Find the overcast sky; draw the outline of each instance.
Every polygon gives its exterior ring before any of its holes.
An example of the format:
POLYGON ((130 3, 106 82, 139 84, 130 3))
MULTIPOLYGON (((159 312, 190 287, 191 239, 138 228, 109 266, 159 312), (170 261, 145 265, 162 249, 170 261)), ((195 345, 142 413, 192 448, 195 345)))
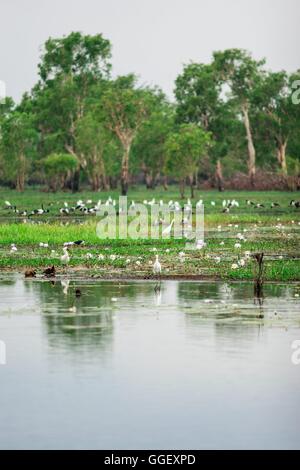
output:
POLYGON ((213 51, 233 47, 245 48, 253 52, 254 57, 259 58, 265 57, 269 68, 276 70, 284 69, 292 71, 300 68, 300 0, 0 0, 0 79, 6 82, 7 94, 18 100, 24 91, 29 90, 37 79, 37 65, 41 52, 41 46, 49 36, 60 37, 74 31, 80 31, 87 34, 101 33, 112 42, 113 50, 113 74, 126 74, 134 71, 139 77, 142 83, 157 84, 172 97, 173 83, 183 64, 191 61, 208 62, 213 51))

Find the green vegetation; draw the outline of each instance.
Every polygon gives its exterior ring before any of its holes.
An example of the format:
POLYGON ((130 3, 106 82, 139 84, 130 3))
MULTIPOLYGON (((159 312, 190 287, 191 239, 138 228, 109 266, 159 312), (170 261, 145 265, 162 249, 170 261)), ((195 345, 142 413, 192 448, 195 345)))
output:
MULTIPOLYGON (((228 213, 222 213, 223 195, 216 191, 204 191, 197 193, 197 198, 205 201, 205 240, 207 244, 203 249, 194 251, 186 250, 184 239, 148 239, 136 240, 126 239, 102 240, 97 237, 96 230, 97 219, 95 215, 84 215, 80 213, 61 215, 58 209, 66 202, 71 205, 77 203, 74 194, 61 192, 46 194, 35 190, 27 191, 22 195, 16 191, 9 191, 1 189, 0 200, 8 200, 21 209, 32 209, 39 206, 43 201, 50 211, 46 215, 27 217, 17 216, 13 211, 3 208, 0 212, 0 268, 5 269, 22 269, 32 267, 42 269, 53 263, 61 273, 71 273, 75 270, 82 270, 86 276, 97 276, 105 278, 131 277, 146 278, 153 276, 151 263, 158 253, 162 268, 162 276, 167 277, 253 279, 254 263, 249 253, 264 252, 266 260, 266 280, 280 280, 285 281, 300 280, 299 246, 300 230, 300 210, 289 205, 293 194, 285 192, 226 192, 226 199, 235 199, 240 204, 228 213), (61 265, 62 246, 65 242, 84 240, 86 245, 70 247, 71 260, 67 269, 61 265), (265 207, 260 209, 247 205, 246 200, 251 198, 254 203, 263 203, 265 207), (276 202, 280 205, 271 209, 271 202, 276 202), (11 251, 11 244, 16 244, 17 251, 11 251), (243 258, 246 264, 235 267, 243 258), (39 247, 40 243, 48 244, 48 247, 39 247), (235 247, 236 243, 240 243, 241 247, 235 247), (240 239, 241 234, 246 241, 240 239)), ((129 192, 128 204, 161 197, 166 202, 174 200, 178 192, 178 188, 172 188, 167 192, 162 188, 152 191, 140 187, 129 192)), ((85 192, 80 194, 80 199, 85 200, 92 199, 95 204, 100 196, 104 203, 109 193, 99 193, 95 200, 95 193, 85 192)), ((114 198, 118 192, 109 194, 114 198)))
POLYGON ((23 192, 26 184, 47 186, 49 191, 66 190, 79 191, 81 186, 89 186, 93 191, 118 189, 126 195, 130 187, 143 179, 152 190, 159 184, 180 183, 181 194, 187 181, 192 193, 204 183, 210 188, 258 188, 299 189, 300 153, 299 137, 300 107, 291 97, 296 94, 300 76, 299 71, 292 73, 267 71, 264 60, 255 60, 248 51, 233 49, 214 52, 211 60, 208 64, 194 63, 186 65, 175 81, 175 101, 171 102, 158 87, 140 86, 134 73, 111 79, 111 42, 100 34, 92 36, 74 32, 63 38, 50 38, 46 41, 38 68, 39 74, 37 84, 16 104, 10 97, 0 104, 0 183, 23 192))
MULTIPOLYGON (((74 32, 62 38, 50 38, 46 41, 38 68, 39 76, 36 85, 16 103, 9 97, 0 104, 0 198, 4 202, 0 214, 0 268, 44 267, 52 263, 62 270, 60 257, 63 243, 83 239, 86 244, 70 248, 71 257, 68 269, 85 269, 89 275, 151 277, 154 252, 160 256, 164 276, 207 276, 246 279, 254 277, 251 253, 264 251, 267 267, 267 279, 299 280, 299 208, 290 205, 290 199, 299 199, 287 191, 300 189, 299 139, 300 107, 292 98, 300 73, 271 72, 266 69, 264 60, 256 60, 246 50, 234 49, 214 52, 208 64, 191 63, 184 66, 174 85, 175 101, 171 102, 158 87, 140 86, 134 74, 111 78, 111 42, 100 34, 92 36, 74 32), (157 240, 100 240, 96 234, 96 210, 100 202, 113 201, 117 211, 119 194, 128 195, 130 202, 158 201, 184 201, 186 183, 190 188, 191 200, 203 199, 205 204, 206 246, 188 252, 183 239, 157 240), (282 192, 222 191, 229 188, 250 189, 281 188, 282 192), (228 200, 236 200, 238 204, 228 205, 228 200)), ((161 231, 168 228, 167 222, 156 219, 161 231)), ((194 215, 183 224, 196 224, 194 215)))

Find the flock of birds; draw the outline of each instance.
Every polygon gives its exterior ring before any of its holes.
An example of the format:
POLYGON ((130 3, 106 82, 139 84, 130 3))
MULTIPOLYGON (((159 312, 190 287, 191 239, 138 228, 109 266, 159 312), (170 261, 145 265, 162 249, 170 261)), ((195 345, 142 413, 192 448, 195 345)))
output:
MULTIPOLYGON (((117 214, 122 212, 122 208, 117 206, 117 201, 110 196, 107 200, 103 202, 100 200, 94 205, 92 200, 85 201, 79 200, 73 205, 69 205, 69 202, 64 202, 62 207, 58 207, 58 213, 65 216, 68 215, 78 213, 89 215, 96 214, 102 206, 112 206, 116 208, 117 214)), ((188 199, 186 204, 181 204, 177 201, 170 200, 167 204, 162 199, 158 201, 154 198, 151 201, 145 200, 144 199, 143 204, 150 207, 156 204, 160 207, 168 207, 171 211, 178 212, 183 211, 186 215, 193 212, 191 199, 188 199)), ((50 208, 45 208, 43 203, 40 208, 30 210, 26 209, 22 210, 18 209, 16 205, 10 203, 7 199, 4 203, 4 209, 19 216, 28 217, 50 214, 50 208)), ((222 202, 222 213, 228 213, 235 207, 240 207, 240 203, 234 199, 232 200, 228 200, 224 199, 222 202)), ((255 209, 262 209, 267 208, 267 204, 254 202, 250 200, 246 200, 246 205, 254 208, 255 209)), ((300 209, 300 201, 291 200, 289 205, 300 209)), ((133 199, 129 207, 129 211, 136 209, 136 203, 133 199)), ((270 202, 270 208, 272 209, 280 206, 279 202, 270 202)), ((198 208, 204 206, 204 202, 201 198, 194 207, 198 208)), ((216 202, 211 200, 210 205, 214 207, 216 206, 216 202)), ((55 204, 51 203, 48 207, 51 207, 55 204)))
MULTIPOLYGON (((103 203, 100 199, 95 205, 91 199, 86 201, 78 200, 72 207, 68 202, 64 202, 62 207, 58 208, 59 214, 64 215, 79 213, 92 215, 97 213, 101 206, 112 206, 116 208, 116 213, 120 215, 122 208, 117 206, 117 201, 110 197, 103 203)), ((162 200, 158 201, 154 198, 151 200, 144 200, 143 204, 147 206, 153 206, 157 203, 159 207, 166 207, 172 212, 182 214, 182 226, 191 227, 191 219, 193 212, 192 202, 189 198, 186 204, 182 205, 177 201, 172 200, 166 203, 162 200)), ((50 209, 46 208, 42 204, 40 208, 31 210, 19 210, 16 205, 11 204, 7 199, 4 203, 4 209, 17 215, 25 217, 38 216, 50 213, 50 209)), ((63 249, 63 253, 60 257, 61 264, 67 267, 71 259, 69 249, 72 246, 79 246, 85 243, 82 239, 75 241, 64 243, 63 249)), ((246 207, 251 207, 255 209, 273 208, 280 207, 279 202, 263 203, 258 203, 250 200, 246 200, 246 207)), ((240 207, 240 203, 234 199, 224 199, 222 202, 221 213, 229 213, 232 209, 240 207)), ((162 267, 157 254, 153 266, 153 274, 160 278, 162 267)), ((166 236, 171 233, 174 223, 174 217, 171 222, 162 231, 162 236, 166 236)), ((45 276, 50 276, 55 275, 55 268, 52 266, 44 271, 45 276)), ((300 201, 291 200, 289 205, 298 209, 300 208, 300 201)), ((196 249, 202 249, 205 244, 202 240, 196 240, 196 249)), ((129 213, 137 208, 137 203, 132 200, 129 207, 129 213)), ((162 225, 166 222, 159 218, 154 221, 154 225, 162 225)), ((196 209, 204 206, 204 202, 201 198, 196 204, 196 209)), ((30 270, 24 275, 28 277, 35 275, 35 271, 30 270)), ((17 248, 15 244, 11 244, 11 253, 17 252, 17 248)), ((40 247, 48 247, 47 243, 40 243, 40 247)), ((211 200, 210 205, 216 207, 216 202, 211 200)), ((53 204, 49 204, 50 208, 53 204)))

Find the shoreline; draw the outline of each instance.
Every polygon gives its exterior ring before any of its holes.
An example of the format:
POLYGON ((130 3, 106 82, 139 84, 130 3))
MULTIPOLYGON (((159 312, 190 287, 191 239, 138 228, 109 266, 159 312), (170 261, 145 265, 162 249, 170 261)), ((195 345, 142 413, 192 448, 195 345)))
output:
MULTIPOLYGON (((157 278, 153 275, 147 274, 140 274, 142 275, 116 272, 105 273, 104 275, 92 273, 93 274, 87 274, 88 268, 80 267, 79 270, 77 266, 75 269, 61 270, 57 271, 55 276, 46 276, 41 272, 37 272, 36 276, 26 277, 24 269, 17 270, 14 268, 0 268, 0 276, 3 274, 19 275, 28 280, 54 281, 68 278, 71 280, 80 280, 121 281, 147 281, 151 282, 170 281, 204 282, 221 282, 244 283, 254 283, 254 279, 223 276, 199 274, 165 274, 157 278)), ((266 279, 263 284, 298 284, 300 281, 300 275, 298 279, 288 280, 266 279)))

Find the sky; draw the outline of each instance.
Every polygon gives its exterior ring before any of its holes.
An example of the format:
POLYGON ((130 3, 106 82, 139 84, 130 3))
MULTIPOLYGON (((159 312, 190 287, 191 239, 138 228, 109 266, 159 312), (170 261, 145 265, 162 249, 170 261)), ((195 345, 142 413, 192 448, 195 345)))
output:
POLYGON ((176 76, 182 71, 183 65, 191 62, 209 62, 213 51, 234 47, 250 50, 255 58, 266 58, 268 69, 293 71, 300 68, 300 0, 25 0, 0 0, 0 81, 5 82, 7 95, 19 100, 23 93, 31 89, 37 79, 37 66, 42 50, 43 43, 50 37, 61 37, 73 31, 80 31, 86 34, 102 33, 112 44, 112 60, 114 76, 133 72, 138 75, 140 83, 151 85, 159 85, 171 98, 176 76))

